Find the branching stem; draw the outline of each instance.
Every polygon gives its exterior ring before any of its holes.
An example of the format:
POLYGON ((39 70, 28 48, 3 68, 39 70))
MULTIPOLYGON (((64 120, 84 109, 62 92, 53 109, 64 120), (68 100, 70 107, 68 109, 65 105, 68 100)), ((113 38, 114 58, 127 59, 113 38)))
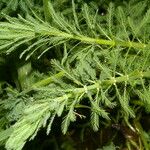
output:
MULTIPOLYGON (((87 90, 86 92, 91 91, 97 89, 98 87, 101 88, 103 86, 111 85, 116 84, 121 82, 125 82, 133 80, 140 78, 145 78, 143 77, 150 78, 150 71, 144 72, 139 71, 135 71, 131 73, 131 74, 118 77, 114 78, 116 77, 109 78, 111 79, 101 81, 97 81, 97 82, 91 85, 87 86, 86 85, 86 90, 87 90)), ((47 85, 51 83, 52 81, 53 83, 53 78, 58 78, 56 77, 60 78, 64 76, 65 75, 64 72, 59 72, 58 74, 54 75, 53 76, 46 79, 40 81, 34 84, 31 89, 27 90, 25 93, 30 91, 31 90, 38 88, 38 87, 47 85)), ((66 95, 69 99, 74 94, 86 93, 85 92, 85 87, 83 87, 81 88, 70 89, 67 91, 72 93, 73 94, 66 94, 64 98, 64 96, 56 98, 57 99, 59 100, 66 99, 66 95)))

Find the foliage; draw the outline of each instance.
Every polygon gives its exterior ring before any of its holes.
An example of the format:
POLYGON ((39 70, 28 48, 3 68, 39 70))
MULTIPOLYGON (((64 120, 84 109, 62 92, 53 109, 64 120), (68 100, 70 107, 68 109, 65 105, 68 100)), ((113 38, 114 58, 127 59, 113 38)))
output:
MULTIPOLYGON (((116 143, 120 148, 127 147, 129 150, 133 148, 150 150, 149 135, 143 128, 140 122, 144 115, 149 115, 150 111, 150 64, 149 39, 150 15, 149 2, 145 0, 141 1, 134 0, 123 2, 118 1, 110 2, 105 2, 101 8, 97 1, 70 1, 64 0, 61 2, 57 0, 53 2, 48 0, 38 1, 21 0, 7 1, 3 0, 0 6, 2 9, 0 27, 0 69, 1 73, 0 78, 0 139, 1 145, 5 145, 6 150, 22 150, 27 142, 34 139, 42 128, 46 129, 46 134, 49 135, 53 130, 53 125, 57 119, 62 120, 60 124, 62 133, 66 134, 71 131, 72 124, 82 121, 92 127, 94 131, 100 131, 109 127, 122 133, 125 139, 125 143, 116 143), (19 13, 17 17, 15 13, 19 13)), ((115 149, 115 145, 111 143, 110 146, 106 146, 101 149, 115 149)), ((114 140, 113 137, 108 140, 114 140)))

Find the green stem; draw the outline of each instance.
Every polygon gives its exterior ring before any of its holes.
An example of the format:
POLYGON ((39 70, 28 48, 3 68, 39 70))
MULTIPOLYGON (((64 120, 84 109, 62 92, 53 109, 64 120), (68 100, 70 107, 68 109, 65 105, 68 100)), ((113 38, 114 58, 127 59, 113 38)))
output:
POLYGON ((95 44, 93 43, 100 45, 107 45, 113 47, 119 45, 117 46, 128 47, 132 47, 136 48, 143 49, 149 46, 148 44, 138 43, 139 42, 125 41, 120 41, 110 40, 98 39, 85 36, 79 35, 74 35, 70 33, 63 32, 59 30, 56 29, 55 31, 39 31, 40 34, 45 35, 57 37, 62 37, 71 39, 78 40, 84 43, 86 43, 95 44))
POLYGON ((49 0, 43 0, 43 7, 45 19, 45 21, 48 21, 50 17, 50 14, 48 6, 49 0))
POLYGON ((49 84, 55 80, 52 79, 56 78, 60 78, 64 76, 64 72, 60 72, 52 76, 42 80, 34 84, 32 87, 33 88, 44 86, 49 84))
POLYGON ((80 36, 82 37, 76 37, 76 39, 80 40, 80 41, 89 43, 93 43, 101 45, 108 45, 112 47, 115 46, 119 45, 118 46, 128 47, 141 48, 145 48, 148 46, 145 44, 134 42, 128 41, 130 42, 122 41, 109 40, 99 39, 91 38, 84 36, 80 36))
POLYGON ((84 105, 78 104, 74 107, 77 108, 82 108, 91 109, 91 107, 84 105))
POLYGON ((134 122, 136 127, 139 132, 140 135, 139 135, 141 139, 144 146, 144 149, 146 150, 150 150, 150 145, 149 145, 147 140, 145 136, 144 137, 144 132, 142 127, 139 121, 137 120, 135 121, 134 122))
MULTIPOLYGON (((117 83, 129 81, 134 80, 136 79, 145 77, 150 78, 150 71, 144 72, 139 71, 135 71, 131 73, 132 74, 122 76, 120 77, 112 77, 112 78, 107 80, 99 81, 96 83, 92 85, 86 87, 87 91, 90 90, 97 89, 95 88, 100 88, 102 86, 108 85, 112 85, 117 83)), ((73 90, 76 94, 76 92, 79 93, 85 91, 85 88, 78 88, 73 90)))
MULTIPOLYGON (((135 71, 131 73, 132 74, 122 76, 120 77, 112 77, 111 79, 100 81, 98 81, 92 85, 86 86, 81 88, 69 89, 68 92, 71 92, 75 94, 85 93, 87 92, 101 87, 104 86, 112 85, 117 83, 129 81, 134 80, 140 78, 146 77, 150 78, 150 71, 144 72, 139 71, 135 71)), ((42 80, 36 83, 30 88, 22 92, 23 93, 27 93, 34 89, 39 88, 37 87, 45 86, 53 82, 54 82, 53 78, 60 78, 64 76, 66 74, 62 71, 57 74, 42 80)), ((64 98, 64 95, 63 98, 61 97, 56 98, 61 100, 63 99, 66 99, 66 95, 69 99, 72 95, 73 94, 66 94, 64 98)))
MULTIPOLYGON (((138 78, 144 78, 142 77, 150 78, 150 71, 144 72, 139 71, 135 71, 131 73, 131 74, 118 77, 114 78, 116 77, 112 77, 112 78, 107 80, 99 81, 96 83, 95 83, 92 85, 86 87, 88 91, 89 90, 92 90, 98 87, 101 88, 99 87, 105 85, 109 85, 113 84, 127 81, 134 80, 138 78)), ((64 71, 60 72, 52 76, 42 80, 34 84, 32 87, 33 88, 44 86, 49 84, 55 80, 52 79, 56 78, 60 78, 64 76, 66 74, 63 72, 64 71)), ((70 89, 70 91, 74 91, 76 93, 81 92, 81 94, 84 90, 85 92, 85 88, 78 88, 74 89, 70 89)))
POLYGON ((29 92, 36 88, 40 87, 45 86, 53 82, 54 82, 54 78, 60 78, 64 76, 64 72, 62 71, 54 75, 42 80, 35 83, 28 89, 21 92, 19 95, 28 93, 29 92))

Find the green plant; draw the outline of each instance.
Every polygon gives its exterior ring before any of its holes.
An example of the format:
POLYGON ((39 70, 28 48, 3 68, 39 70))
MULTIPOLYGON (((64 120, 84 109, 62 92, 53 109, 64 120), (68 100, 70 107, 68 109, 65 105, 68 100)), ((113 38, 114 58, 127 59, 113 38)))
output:
POLYGON ((22 14, 25 16, 12 17, 2 13, 1 17, 4 21, 0 21, 0 49, 1 57, 0 59, 2 76, 0 84, 1 85, 0 112, 1 117, 0 122, 0 140, 7 150, 21 150, 27 141, 34 139, 38 132, 42 128, 47 128, 46 133, 50 134, 51 128, 56 118, 62 118, 61 128, 64 135, 69 129, 69 125, 73 122, 87 118, 88 126, 92 127, 94 131, 98 131, 101 126, 110 127, 112 126, 122 132, 126 140, 125 143, 119 144, 120 148, 126 146, 129 150, 133 148, 150 150, 149 138, 140 123, 143 114, 150 112, 150 62, 149 41, 150 9, 147 8, 148 1, 133 1, 121 3, 109 3, 109 7, 105 6, 105 12, 99 12, 103 8, 99 8, 95 0, 88 3, 80 1, 74 2, 63 1, 58 5, 59 1, 51 2, 48 0, 43 0, 43 9, 38 8, 42 2, 33 1, 33 4, 26 6, 29 2, 25 0, 26 11, 22 14), (5 79, 3 78, 9 71, 10 76, 5 79), (65 6, 68 3, 68 8, 62 10, 65 6), (36 10, 32 6, 37 5, 36 10))

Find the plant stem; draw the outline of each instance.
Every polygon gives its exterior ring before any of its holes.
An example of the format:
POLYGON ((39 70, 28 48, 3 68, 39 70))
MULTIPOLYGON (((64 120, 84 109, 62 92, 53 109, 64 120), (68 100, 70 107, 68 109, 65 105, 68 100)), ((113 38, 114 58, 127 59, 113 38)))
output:
POLYGON ((32 88, 44 86, 50 84, 52 81, 53 83, 53 78, 60 78, 64 76, 64 72, 62 72, 64 71, 60 72, 52 76, 42 80, 36 83, 32 86, 32 88))
MULTIPOLYGON (((95 88, 100 88, 101 86, 108 85, 112 85, 117 83, 129 81, 134 80, 140 78, 146 77, 150 78, 150 71, 144 72, 139 71, 135 71, 131 73, 132 74, 122 76, 120 77, 112 77, 112 78, 107 80, 99 81, 92 85, 86 87, 88 92, 88 90, 90 90, 97 89, 95 88)), ((73 90, 76 94, 76 92, 79 93, 85 91, 85 88, 78 88, 73 90)))
POLYGON ((48 21, 50 17, 50 12, 49 11, 48 4, 49 0, 43 0, 43 7, 45 19, 45 21, 48 21))
MULTIPOLYGON (((68 92, 71 92, 75 94, 85 93, 89 91, 93 90, 97 88, 99 88, 103 86, 112 85, 117 83, 129 81, 140 78, 147 77, 145 78, 150 78, 150 71, 144 72, 139 71, 135 71, 131 73, 132 74, 122 76, 120 77, 113 77, 110 79, 101 81, 97 81, 97 82, 91 85, 80 88, 70 89, 69 88, 68 92)), ((60 78, 66 75, 65 74, 63 71, 60 72, 52 76, 42 80, 36 83, 30 88, 22 92, 21 93, 21 94, 30 92, 30 91, 42 86, 45 86, 53 82, 54 82, 53 78, 60 78)), ((65 96, 67 96, 68 98, 72 96, 72 94, 66 94, 65 96)), ((58 97, 58 99, 62 99, 63 98, 62 97, 58 97)), ((67 97, 64 97, 63 99, 65 98, 67 97)))
POLYGON ((131 47, 136 48, 143 49, 149 46, 147 45, 149 44, 137 43, 139 42, 126 41, 122 41, 108 40, 93 38, 85 36, 79 35, 74 35, 70 33, 63 32, 59 30, 56 29, 55 31, 42 31, 38 32, 41 33, 43 35, 54 36, 58 37, 62 37, 71 39, 78 40, 84 43, 88 43, 92 44, 90 43, 95 44, 93 43, 100 45, 108 45, 112 47, 116 46, 119 45, 117 46, 127 47, 131 47))
POLYGON ((141 48, 145 48, 148 46, 146 44, 134 42, 128 41, 129 42, 124 41, 120 41, 110 40, 99 39, 91 38, 84 36, 80 36, 82 37, 77 37, 75 38, 81 41, 89 43, 93 43, 101 45, 108 45, 112 47, 115 46, 119 45, 118 46, 128 47, 141 48))
POLYGON ((150 149, 150 145, 149 145, 147 140, 145 136, 144 137, 144 132, 142 127, 139 121, 137 120, 135 120, 134 123, 136 127, 139 132, 140 135, 139 135, 141 139, 144 146, 145 150, 149 150, 150 149))
MULTIPOLYGON (((139 71, 135 71, 131 73, 131 74, 118 77, 114 78, 116 77, 112 77, 112 78, 107 80, 99 81, 98 82, 93 84, 94 85, 87 86, 87 90, 91 90, 104 85, 109 85, 117 83, 122 82, 133 80, 139 78, 144 78, 142 77, 150 78, 150 71, 144 72, 139 71)), ((62 71, 52 76, 42 80, 34 84, 32 87, 33 88, 44 86, 50 84, 52 81, 53 83, 53 78, 60 78, 64 76, 66 74, 62 71)), ((77 88, 72 91, 74 91, 78 93, 78 91, 82 93, 85 89, 86 88, 77 88)))
POLYGON ((60 78, 64 76, 64 72, 62 71, 58 73, 45 79, 39 81, 33 84, 29 89, 23 91, 18 95, 23 94, 25 94, 39 87, 45 86, 53 82, 54 80, 54 78, 60 78))
MULTIPOLYGON (((112 85, 117 83, 129 81, 134 80, 140 78, 146 77, 150 78, 150 71, 144 72, 139 71, 135 71, 131 73, 132 74, 122 76, 120 77, 115 77, 117 78, 112 77, 111 79, 100 81, 98 81, 92 85, 86 86, 86 87, 71 89, 70 89, 66 92, 71 92, 68 94, 66 94, 62 96, 56 98, 57 101, 58 99, 58 101, 66 99, 67 98, 65 97, 70 98, 75 94, 86 93, 89 91, 90 91, 94 90, 103 86, 112 85)), ((54 81, 53 78, 60 78, 64 76, 66 74, 63 72, 59 72, 59 73, 48 78, 40 81, 36 83, 32 86, 33 87, 25 91, 23 91, 23 93, 27 93, 39 87, 47 85, 54 81)))

